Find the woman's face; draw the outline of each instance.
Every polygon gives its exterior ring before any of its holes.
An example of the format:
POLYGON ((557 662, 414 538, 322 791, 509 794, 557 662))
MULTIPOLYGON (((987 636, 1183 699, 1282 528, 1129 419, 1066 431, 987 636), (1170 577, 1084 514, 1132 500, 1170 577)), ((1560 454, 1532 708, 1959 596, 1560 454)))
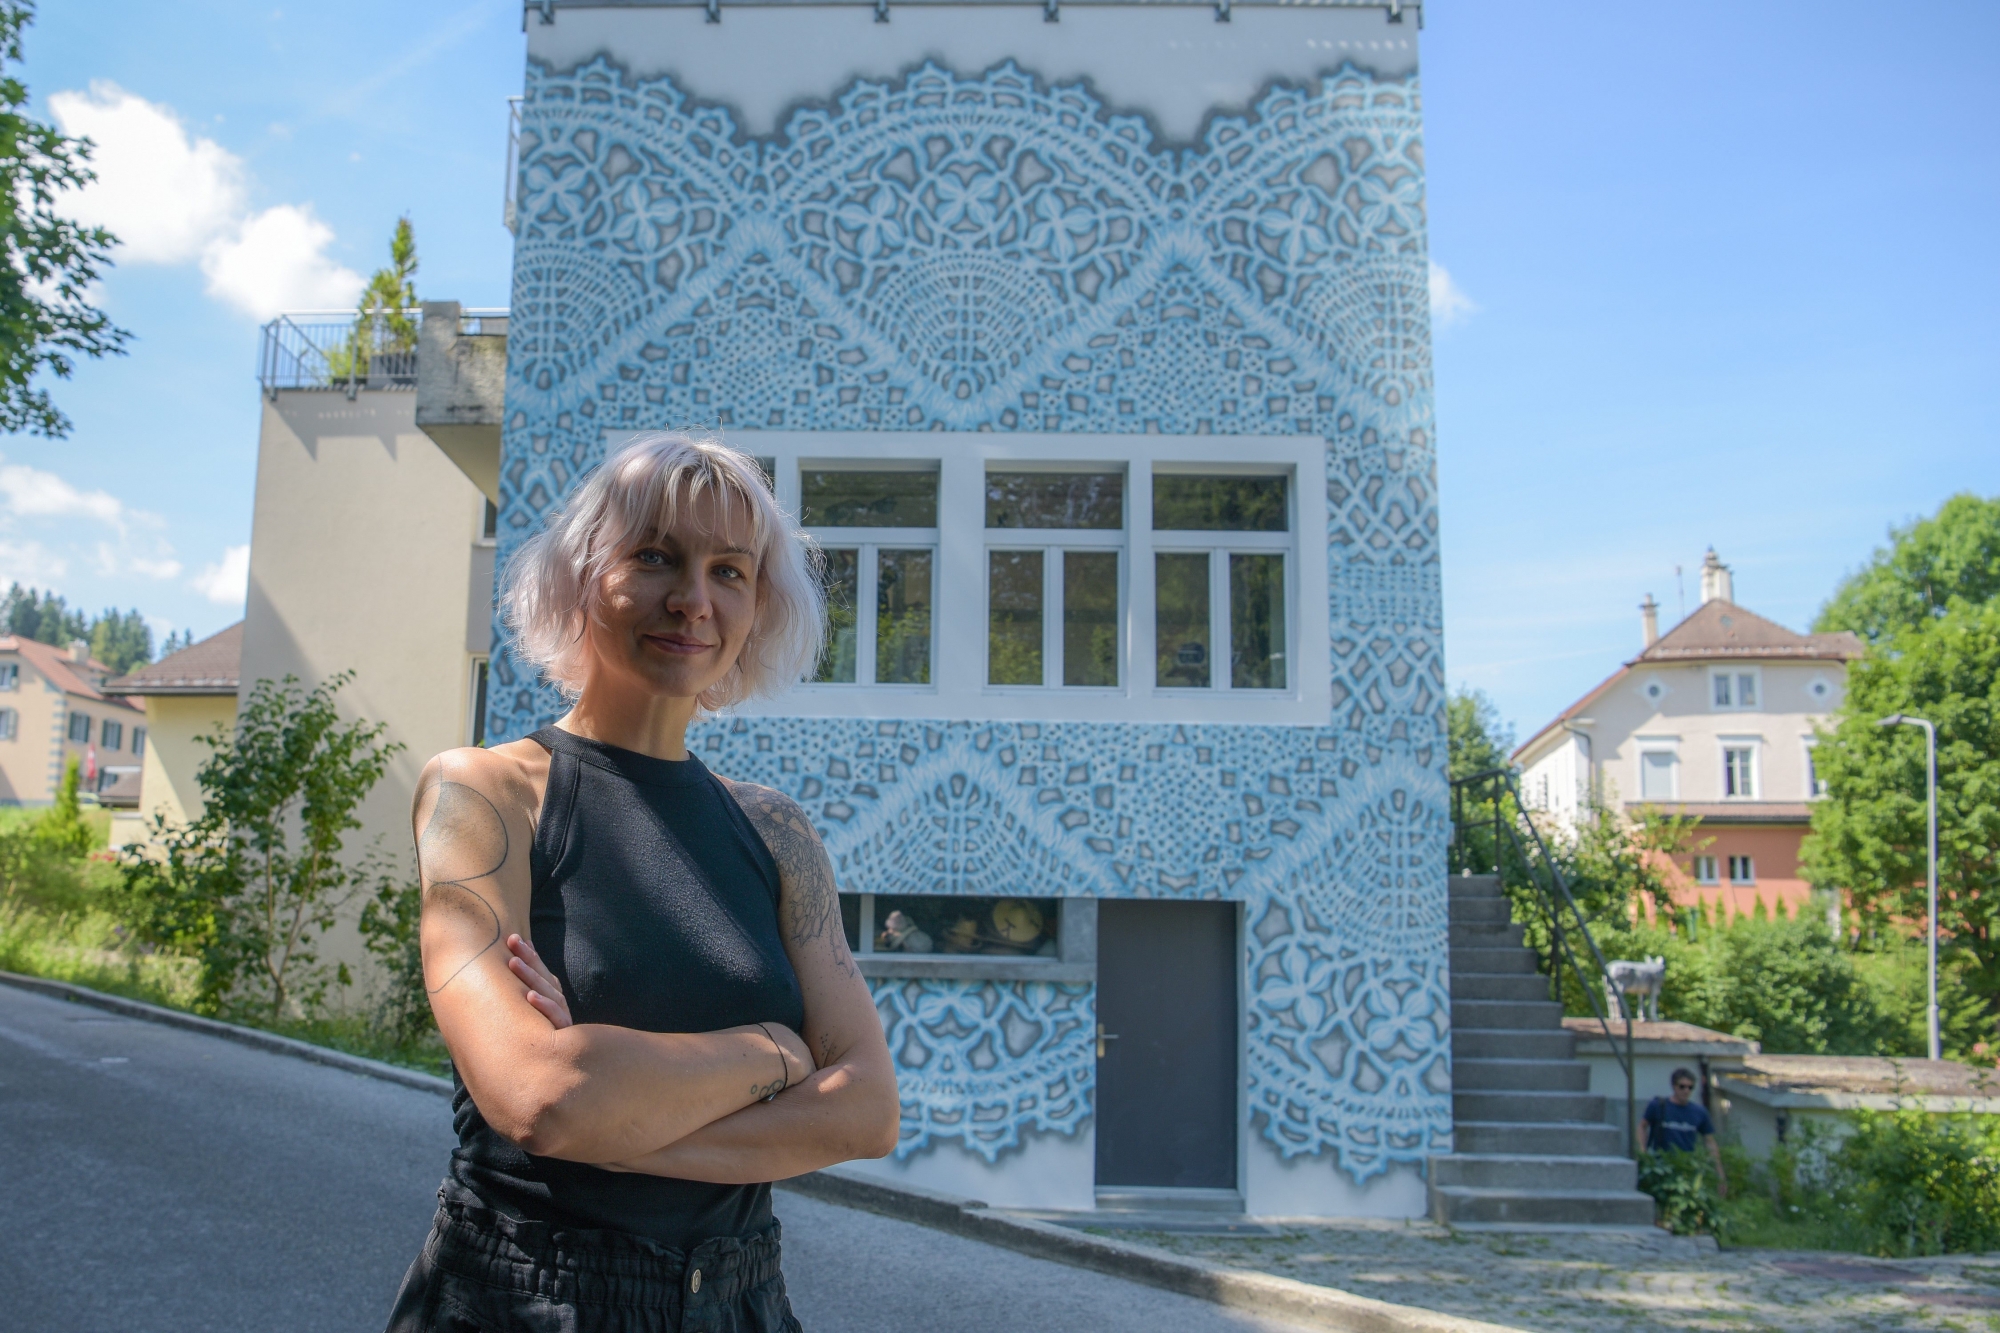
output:
POLYGON ((712 492, 697 502, 680 504, 678 526, 623 553, 603 575, 588 631, 597 670, 635 679, 655 694, 693 698, 723 678, 736 662, 754 625, 758 601, 758 561, 750 546, 747 522, 724 527, 712 492))

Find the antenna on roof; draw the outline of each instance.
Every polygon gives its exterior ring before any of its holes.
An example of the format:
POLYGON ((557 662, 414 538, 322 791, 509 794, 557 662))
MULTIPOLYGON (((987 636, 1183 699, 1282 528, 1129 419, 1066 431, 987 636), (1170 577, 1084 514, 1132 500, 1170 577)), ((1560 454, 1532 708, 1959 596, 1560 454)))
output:
POLYGON ((1677 623, 1685 618, 1685 594, 1682 579, 1682 566, 1678 563, 1674 566, 1677 594, 1677 623))

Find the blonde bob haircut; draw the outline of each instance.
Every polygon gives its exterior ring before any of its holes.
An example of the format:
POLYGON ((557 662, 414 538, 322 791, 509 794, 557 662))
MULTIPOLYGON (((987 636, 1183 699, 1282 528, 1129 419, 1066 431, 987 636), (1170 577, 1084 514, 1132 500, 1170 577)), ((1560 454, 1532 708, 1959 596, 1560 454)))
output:
POLYGON ((698 706, 707 712, 788 688, 809 673, 822 651, 825 631, 820 552, 778 505, 755 461, 713 438, 674 432, 643 433, 620 448, 582 482, 510 561, 501 593, 502 616, 517 654, 572 700, 581 692, 586 673, 586 630, 604 575, 616 561, 691 520, 712 500, 713 520, 726 532, 746 535, 756 559, 758 600, 755 620, 738 660, 726 675, 698 697, 698 706))

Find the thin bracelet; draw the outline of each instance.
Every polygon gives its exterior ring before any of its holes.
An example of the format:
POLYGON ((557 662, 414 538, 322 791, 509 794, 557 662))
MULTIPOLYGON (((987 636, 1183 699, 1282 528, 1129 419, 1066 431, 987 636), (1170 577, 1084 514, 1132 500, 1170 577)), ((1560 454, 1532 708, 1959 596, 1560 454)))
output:
POLYGON ((789 1087, 789 1067, 781 1047, 772 1036, 763 1022, 757 1022, 756 1025, 772 1043, 781 1060, 781 1087, 762 1100, 767 1101, 773 1100, 777 1095, 789 1087))

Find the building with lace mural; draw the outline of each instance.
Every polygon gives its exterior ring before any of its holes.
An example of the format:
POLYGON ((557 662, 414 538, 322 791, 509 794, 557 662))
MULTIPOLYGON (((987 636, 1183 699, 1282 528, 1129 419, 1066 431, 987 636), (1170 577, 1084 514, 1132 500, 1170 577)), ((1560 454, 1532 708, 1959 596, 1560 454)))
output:
MULTIPOLYGON (((784 789, 813 816, 837 867, 848 929, 900 1069, 902 1141, 873 1173, 1016 1207, 1196 1206, 1278 1215, 1421 1215, 1425 1158, 1450 1149, 1445 747, 1416 6, 1391 3, 591 3, 534 0, 510 211, 517 241, 497 460, 454 459, 496 499, 500 566, 583 474, 634 431, 707 427, 764 461, 778 495, 828 552, 834 643, 813 682, 697 727, 689 742, 716 771, 784 789)), ((495 632, 483 734, 519 738, 560 712, 495 632)))

